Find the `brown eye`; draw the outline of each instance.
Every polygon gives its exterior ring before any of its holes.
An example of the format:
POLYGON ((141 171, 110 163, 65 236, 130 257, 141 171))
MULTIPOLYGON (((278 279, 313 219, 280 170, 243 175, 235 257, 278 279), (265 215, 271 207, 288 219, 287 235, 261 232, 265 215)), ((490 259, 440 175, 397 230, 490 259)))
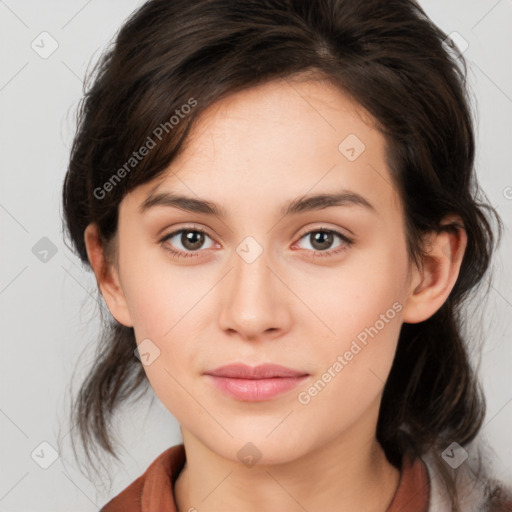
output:
MULTIPOLYGON (((184 257, 197 256, 200 254, 192 254, 195 253, 199 253, 203 247, 207 238, 211 239, 207 233, 197 228, 184 228, 165 236, 160 242, 164 244, 166 249, 178 257, 184 257)), ((210 247, 214 244, 212 239, 212 244, 210 247)))
POLYGON ((304 239, 309 241, 312 248, 307 250, 311 251, 313 256, 328 256, 336 254, 345 250, 353 244, 353 241, 344 235, 334 230, 328 229, 317 229, 308 232, 303 235, 300 240, 304 239), (337 237, 341 242, 331 250, 331 248, 337 237))
POLYGON ((204 233, 197 231, 182 231, 181 234, 180 241, 185 248, 193 251, 199 249, 203 245, 205 237, 204 233))
POLYGON ((323 231, 318 231, 309 234, 312 245, 315 249, 322 250, 329 249, 333 242, 334 238, 333 234, 329 232, 323 231))

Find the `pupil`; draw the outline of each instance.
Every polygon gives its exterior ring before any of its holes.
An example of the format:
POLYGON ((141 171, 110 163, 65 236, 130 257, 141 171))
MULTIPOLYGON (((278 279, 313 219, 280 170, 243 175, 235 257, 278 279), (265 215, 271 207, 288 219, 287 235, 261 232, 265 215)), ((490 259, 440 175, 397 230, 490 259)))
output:
POLYGON ((182 244, 187 248, 191 250, 197 249, 197 248, 201 247, 204 238, 204 234, 200 232, 194 232, 184 232, 182 235, 182 244), (196 236, 197 240, 193 241, 196 236))
POLYGON ((314 236, 313 246, 316 246, 318 241, 319 243, 319 247, 316 247, 317 249, 324 250, 332 243, 332 233, 324 232, 317 232, 314 236), (323 238, 323 242, 322 244, 322 240, 323 238))

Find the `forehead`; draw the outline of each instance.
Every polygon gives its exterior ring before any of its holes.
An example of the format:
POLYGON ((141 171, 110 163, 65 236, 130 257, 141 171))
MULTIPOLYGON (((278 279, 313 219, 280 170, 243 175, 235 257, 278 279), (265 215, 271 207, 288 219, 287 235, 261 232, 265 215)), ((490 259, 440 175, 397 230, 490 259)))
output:
POLYGON ((366 197, 380 210, 400 210, 400 202, 390 176, 386 161, 386 141, 376 128, 372 117, 361 107, 327 80, 277 80, 230 95, 218 101, 203 112, 192 129, 183 152, 172 162, 167 171, 156 179, 137 188, 129 198, 140 205, 154 191, 169 190, 228 204, 238 198, 246 209, 278 203, 309 193, 321 193, 342 189, 350 189, 366 197))

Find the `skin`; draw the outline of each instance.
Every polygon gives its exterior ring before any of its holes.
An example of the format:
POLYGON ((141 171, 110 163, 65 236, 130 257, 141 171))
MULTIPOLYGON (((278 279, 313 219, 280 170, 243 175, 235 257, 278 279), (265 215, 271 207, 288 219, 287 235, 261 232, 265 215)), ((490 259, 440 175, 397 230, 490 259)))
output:
POLYGON ((110 313, 121 323, 134 328, 137 344, 148 338, 160 349, 160 355, 144 369, 155 393, 180 424, 188 460, 176 483, 175 496, 179 511, 264 510, 386 511, 399 484, 399 471, 388 462, 375 436, 382 391, 393 361, 402 322, 421 322, 435 313, 447 298, 456 281, 467 239, 465 232, 429 234, 430 251, 421 270, 408 261, 402 207, 385 162, 385 139, 374 127, 370 116, 328 82, 279 80, 229 96, 208 109, 193 130, 186 149, 161 177, 133 190, 120 203, 115 262, 107 263, 93 223, 85 231, 88 256, 110 313), (307 380, 297 388, 264 402, 246 402, 226 396, 211 385, 203 372, 235 361, 253 365, 271 361, 309 374, 307 380), (366 327, 373 326, 397 302, 401 308, 306 406, 296 397, 318 380, 366 327), (344 189, 359 193, 374 206, 375 211, 356 205, 337 206, 281 217, 283 205, 306 194, 328 193, 344 189), (137 209, 155 188, 216 202, 227 211, 224 218, 158 205, 141 214, 137 209), (208 231, 194 257, 173 259, 165 247, 193 253, 179 235, 160 243, 167 233, 196 226, 208 231), (342 251, 325 257, 313 237, 320 228, 336 230, 354 240, 350 247, 335 235, 325 249, 342 251), (367 147, 354 161, 349 161, 337 147, 350 134, 355 134, 367 147), (236 248, 250 234, 264 251, 250 264, 238 254, 236 248), (257 465, 247 467, 236 454, 249 441, 262 453, 257 465))

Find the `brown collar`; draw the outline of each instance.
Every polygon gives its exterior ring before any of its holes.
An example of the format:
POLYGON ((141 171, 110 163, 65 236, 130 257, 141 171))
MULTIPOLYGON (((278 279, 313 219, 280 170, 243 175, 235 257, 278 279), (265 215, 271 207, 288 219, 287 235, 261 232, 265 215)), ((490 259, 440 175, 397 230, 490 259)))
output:
MULTIPOLYGON (((99 512, 177 512, 173 489, 174 483, 183 467, 186 460, 184 445, 180 444, 168 449, 158 456, 142 475, 104 506, 99 512)), ((420 458, 414 459, 407 453, 403 459, 399 484, 392 501, 386 512, 428 512, 430 491, 430 483, 427 468, 420 458)))

